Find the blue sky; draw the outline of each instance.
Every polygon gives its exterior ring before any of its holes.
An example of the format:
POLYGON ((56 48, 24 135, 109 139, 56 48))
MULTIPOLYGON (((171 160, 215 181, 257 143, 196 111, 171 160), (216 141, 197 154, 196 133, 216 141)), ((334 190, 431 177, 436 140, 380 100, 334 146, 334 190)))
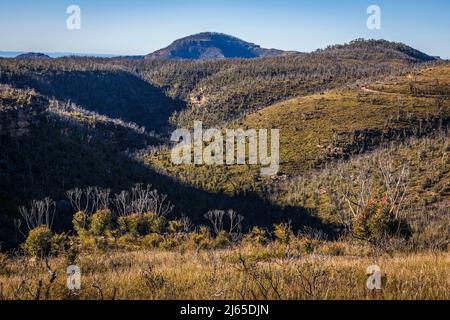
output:
POLYGON ((215 31, 230 34, 265 47, 308 52, 332 44, 348 42, 358 37, 384 39, 403 42, 430 54, 450 58, 450 0, 409 1, 403 0, 325 0, 321 1, 283 0, 274 1, 262 0, 193 1, 189 0, 95 0, 0 0, 0 51, 24 51, 129 54, 145 54, 166 46, 177 38, 204 31, 215 31), (370 30, 366 28, 367 7, 373 4, 381 7, 382 30, 370 30), (73 4, 81 8, 81 30, 69 31, 66 27, 67 7, 73 4))

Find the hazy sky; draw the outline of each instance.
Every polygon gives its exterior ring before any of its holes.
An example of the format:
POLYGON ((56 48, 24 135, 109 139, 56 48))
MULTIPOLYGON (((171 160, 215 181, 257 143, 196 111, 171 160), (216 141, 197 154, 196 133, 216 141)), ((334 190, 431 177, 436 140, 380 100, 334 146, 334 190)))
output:
POLYGON ((0 0, 0 51, 29 51, 128 54, 145 54, 166 46, 177 38, 204 31, 215 31, 230 34, 265 47, 308 52, 332 44, 348 42, 358 37, 384 39, 403 42, 430 54, 450 58, 450 0, 444 0, 369 0, 323 0, 307 1, 297 0, 259 1, 233 0, 222 1, 140 0, 0 0), (373 4, 380 6, 382 30, 370 30, 366 27, 367 7, 373 4), (78 5, 81 9, 81 29, 70 31, 66 26, 67 15, 66 10, 69 5, 78 5))

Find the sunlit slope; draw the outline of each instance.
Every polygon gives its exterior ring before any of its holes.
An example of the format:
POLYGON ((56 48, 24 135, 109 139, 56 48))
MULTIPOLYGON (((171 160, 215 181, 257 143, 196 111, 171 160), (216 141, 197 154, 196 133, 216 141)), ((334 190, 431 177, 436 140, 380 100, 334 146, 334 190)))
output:
POLYGON ((272 106, 244 118, 243 125, 249 128, 278 128, 280 132, 280 157, 282 164, 282 173, 294 175, 307 171, 333 159, 344 158, 352 154, 362 153, 384 142, 401 139, 410 136, 420 136, 448 125, 450 114, 450 65, 445 65, 418 72, 385 84, 378 84, 353 90, 328 92, 290 100, 272 106))
MULTIPOLYGON (((246 117, 239 123, 229 124, 234 127, 280 129, 280 154, 281 166, 279 174, 293 176, 307 172, 339 159, 346 159, 354 155, 364 153, 386 142, 400 141, 409 136, 422 136, 434 131, 448 127, 450 115, 450 64, 441 64, 436 66, 388 81, 354 89, 326 92, 305 97, 297 98, 273 105, 246 117), (410 90, 415 86, 421 90, 410 90)), ((208 190, 232 192, 240 190, 254 190, 267 180, 260 178, 258 167, 248 166, 174 166, 170 160, 170 151, 165 150, 147 157, 147 163, 167 174, 183 181, 208 190)))

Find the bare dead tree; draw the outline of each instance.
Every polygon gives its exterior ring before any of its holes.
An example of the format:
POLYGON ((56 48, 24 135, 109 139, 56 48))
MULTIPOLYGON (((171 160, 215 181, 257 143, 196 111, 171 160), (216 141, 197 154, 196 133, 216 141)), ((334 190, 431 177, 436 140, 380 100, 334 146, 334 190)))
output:
POLYGON ((93 207, 96 211, 99 210, 104 210, 109 208, 110 200, 110 193, 111 193, 110 189, 103 189, 98 187, 94 187, 93 189, 92 196, 93 207))
POLYGON ((78 212, 82 211, 81 203, 81 199, 83 194, 83 190, 79 188, 75 188, 66 192, 66 196, 74 209, 75 210, 78 212))
POLYGON ((209 220, 212 225, 215 234, 218 235, 220 232, 225 230, 224 225, 224 217, 228 217, 227 227, 230 227, 226 231, 229 233, 233 241, 237 241, 241 235, 242 226, 242 222, 244 217, 238 214, 233 210, 231 209, 226 212, 222 210, 213 210, 206 213, 204 217, 209 220))
POLYGON ((133 213, 140 214, 148 213, 149 212, 157 214, 159 216, 165 216, 173 210, 174 206, 168 199, 167 195, 159 193, 157 189, 152 189, 151 185, 144 186, 141 184, 137 184, 132 188, 131 192, 124 191, 114 196, 114 203, 119 216, 126 216, 133 213))
POLYGON ((113 202, 115 206, 117 214, 120 216, 125 216, 132 212, 130 197, 130 196, 129 192, 125 191, 123 191, 118 194, 115 195, 114 198, 113 202))
POLYGON ((170 201, 168 200, 168 196, 164 194, 160 194, 156 189, 150 192, 151 204, 152 208, 151 208, 150 212, 156 213, 158 216, 162 216, 163 217, 170 213, 173 209, 174 207, 170 201))
POLYGON ((397 219, 401 218, 404 207, 404 201, 406 196, 409 183, 409 175, 410 169, 407 163, 396 165, 390 154, 383 154, 376 151, 369 165, 361 165, 358 172, 355 174, 348 171, 343 165, 339 165, 336 169, 339 178, 336 184, 338 192, 347 209, 347 213, 343 212, 340 217, 342 222, 346 227, 350 226, 352 218, 358 216, 367 206, 376 194, 382 192, 385 198, 384 206, 388 209, 388 214, 392 215, 397 219))
POLYGON ((349 227, 351 223, 351 219, 359 215, 369 202, 373 193, 373 182, 371 174, 368 170, 362 169, 356 174, 347 171, 343 165, 339 165, 336 170, 339 178, 336 184, 342 200, 345 204, 350 214, 346 214, 343 211, 340 217, 341 223, 347 227, 349 227))
POLYGON ((85 200, 84 204, 84 208, 82 211, 90 215, 91 214, 94 212, 93 206, 94 198, 93 200, 94 194, 94 187, 88 187, 84 189, 85 200))
POLYGON ((88 187, 84 189, 77 188, 70 190, 66 192, 66 196, 74 209, 78 212, 83 212, 87 214, 92 214, 97 211, 109 208, 110 200, 110 189, 104 189, 97 187, 88 187))
POLYGON ((184 233, 188 233, 193 230, 194 225, 188 217, 185 216, 180 219, 180 220, 182 224, 182 229, 184 233))
POLYGON ((212 225, 214 231, 217 236, 223 229, 223 218, 225 214, 225 212, 221 210, 213 210, 208 212, 207 212, 204 217, 208 220, 209 220, 212 225))
POLYGON ((242 226, 242 222, 245 218, 243 216, 238 214, 233 210, 229 210, 227 211, 227 215, 229 218, 230 222, 230 226, 229 233, 231 236, 233 241, 237 241, 241 236, 242 226))
POLYGON ((23 206, 19 207, 19 211, 28 228, 30 231, 40 226, 45 225, 49 228, 51 228, 53 224, 56 207, 55 202, 49 198, 44 199, 39 201, 33 200, 28 207, 23 206))
POLYGON ((380 159, 378 162, 379 166, 379 170, 383 178, 384 184, 386 191, 386 195, 389 201, 389 213, 394 215, 397 220, 400 216, 400 215, 405 197, 407 192, 408 184, 409 173, 410 171, 409 167, 406 163, 402 164, 400 168, 397 171, 394 165, 394 162, 389 154, 384 161, 380 159))

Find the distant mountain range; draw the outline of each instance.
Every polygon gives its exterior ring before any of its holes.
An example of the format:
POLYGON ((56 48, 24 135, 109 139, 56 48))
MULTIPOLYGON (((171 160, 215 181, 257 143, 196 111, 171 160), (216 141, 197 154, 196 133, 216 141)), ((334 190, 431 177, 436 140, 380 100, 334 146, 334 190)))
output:
POLYGON ((65 52, 44 52, 36 53, 32 52, 16 51, 0 51, 0 57, 3 58, 23 58, 27 56, 25 55, 32 55, 34 54, 45 55, 51 58, 57 58, 74 56, 79 57, 92 57, 107 58, 111 58, 119 56, 120 55, 108 54, 83 53, 65 52))
POLYGON ((262 48, 258 45, 254 44, 226 34, 209 32, 205 32, 186 37, 175 41, 167 47, 145 56, 145 59, 182 59, 205 60, 210 60, 228 58, 254 58, 268 56, 275 56, 282 55, 285 51, 274 49, 268 49, 262 48))
POLYGON ((41 53, 34 53, 30 52, 30 53, 21 54, 15 57, 18 59, 51 59, 51 57, 45 54, 41 53))
MULTIPOLYGON (((74 56, 79 57, 89 57, 110 58, 132 60, 214 60, 232 58, 251 59, 251 58, 280 56, 299 52, 274 49, 267 49, 253 43, 247 42, 236 37, 221 33, 209 32, 203 32, 176 40, 167 47, 156 51, 147 55, 131 55, 125 56, 105 54, 55 53, 14 52, 4 51, 0 51, 0 57, 13 58, 21 58, 44 59, 66 57, 74 56)), ((354 54, 369 47, 373 50, 379 50, 384 56, 395 55, 399 58, 406 57, 420 61, 430 61, 440 57, 433 57, 426 54, 401 43, 391 42, 383 40, 370 40, 358 39, 347 44, 330 46, 324 50, 320 49, 315 52, 329 51, 327 52, 338 50, 342 52, 347 51, 354 54)))

